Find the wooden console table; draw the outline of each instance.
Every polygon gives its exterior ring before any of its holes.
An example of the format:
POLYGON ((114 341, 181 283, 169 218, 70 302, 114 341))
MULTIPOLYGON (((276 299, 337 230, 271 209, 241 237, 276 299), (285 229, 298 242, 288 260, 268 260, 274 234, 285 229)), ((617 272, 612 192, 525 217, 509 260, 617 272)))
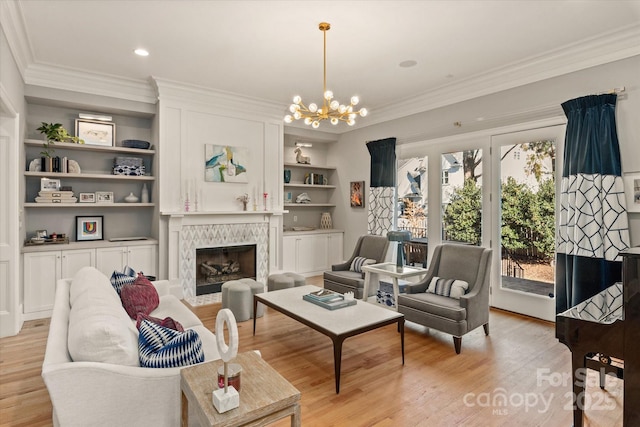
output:
POLYGON ((291 427, 301 427, 300 400, 300 392, 268 364, 257 354, 252 351, 238 354, 232 362, 241 365, 242 369, 240 391, 240 407, 219 414, 212 403, 212 392, 217 389, 218 368, 223 364, 222 360, 208 362, 181 369, 182 412, 182 427, 188 426, 189 404, 195 410, 199 424, 203 426, 264 426, 282 418, 291 416, 291 427))

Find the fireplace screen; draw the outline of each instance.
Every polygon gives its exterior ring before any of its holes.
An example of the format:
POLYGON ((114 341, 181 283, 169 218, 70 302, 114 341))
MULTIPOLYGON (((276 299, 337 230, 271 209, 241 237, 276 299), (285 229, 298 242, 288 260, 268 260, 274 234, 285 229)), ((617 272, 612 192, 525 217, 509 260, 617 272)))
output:
POLYGON ((241 246, 230 246, 210 248, 204 248, 196 249, 196 295, 202 295, 212 293, 221 292, 222 284, 228 281, 244 278, 256 279, 256 245, 243 245, 241 246))

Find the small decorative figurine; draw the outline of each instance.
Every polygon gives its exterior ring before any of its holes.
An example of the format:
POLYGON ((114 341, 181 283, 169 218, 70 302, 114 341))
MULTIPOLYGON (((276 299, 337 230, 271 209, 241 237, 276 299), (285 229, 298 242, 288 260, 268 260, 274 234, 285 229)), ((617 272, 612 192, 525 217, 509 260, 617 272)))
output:
POLYGON ((217 348, 224 365, 224 388, 213 391, 212 398, 214 406, 219 413, 223 413, 229 410, 239 407, 239 393, 234 387, 228 385, 228 362, 232 360, 237 355, 238 345, 238 334, 237 325, 233 313, 228 309, 222 309, 217 313, 215 329, 217 348), (224 342, 225 337, 224 328, 225 323, 227 325, 229 345, 224 342))
POLYGON ((301 151, 301 147, 297 147, 294 149, 294 153, 296 153, 296 162, 300 164, 310 164, 310 157, 308 156, 304 156, 301 151))

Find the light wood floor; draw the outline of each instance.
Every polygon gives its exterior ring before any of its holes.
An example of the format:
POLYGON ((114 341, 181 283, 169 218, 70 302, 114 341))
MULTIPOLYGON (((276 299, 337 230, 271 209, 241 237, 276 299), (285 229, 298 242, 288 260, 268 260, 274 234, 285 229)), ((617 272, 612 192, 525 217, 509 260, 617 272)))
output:
MULTIPOLYGON (((343 347, 341 392, 336 396, 333 372, 333 353, 330 339, 271 309, 266 309, 264 317, 258 319, 256 336, 252 336, 252 321, 238 323, 241 351, 259 349, 264 359, 302 392, 302 424, 308 426, 570 426, 572 422, 570 390, 570 351, 556 340, 554 324, 493 309, 490 318, 491 335, 486 338, 481 328, 463 337, 461 355, 455 355, 451 336, 407 322, 405 329, 405 366, 401 364, 399 337, 393 325, 347 339, 343 347)), ((0 339, 0 426, 51 426, 51 405, 40 372, 49 324, 48 320, 28 321, 18 336, 0 339)), ((622 426, 622 381, 607 377, 606 392, 599 389, 596 376, 594 372, 587 378, 588 392, 585 426, 622 426)), ((207 328, 213 330, 219 304, 193 308, 207 328)), ((285 427, 290 424, 284 420, 273 425, 285 427)), ((309 282, 319 284, 317 277, 309 282)))

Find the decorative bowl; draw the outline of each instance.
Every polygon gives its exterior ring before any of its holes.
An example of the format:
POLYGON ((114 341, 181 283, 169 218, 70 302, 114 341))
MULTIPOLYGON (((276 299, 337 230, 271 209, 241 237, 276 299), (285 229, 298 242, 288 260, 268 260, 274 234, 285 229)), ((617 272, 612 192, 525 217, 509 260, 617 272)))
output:
POLYGON ((122 140, 122 145, 123 147, 140 149, 149 149, 150 145, 151 145, 150 142, 141 140, 132 139, 122 140))
POLYGON ((123 199, 129 203, 134 203, 138 202, 139 198, 135 195, 132 193, 131 193, 123 199))
POLYGON ((31 242, 35 244, 41 244, 45 243, 45 238, 41 237, 33 237, 32 239, 31 237, 31 242))

